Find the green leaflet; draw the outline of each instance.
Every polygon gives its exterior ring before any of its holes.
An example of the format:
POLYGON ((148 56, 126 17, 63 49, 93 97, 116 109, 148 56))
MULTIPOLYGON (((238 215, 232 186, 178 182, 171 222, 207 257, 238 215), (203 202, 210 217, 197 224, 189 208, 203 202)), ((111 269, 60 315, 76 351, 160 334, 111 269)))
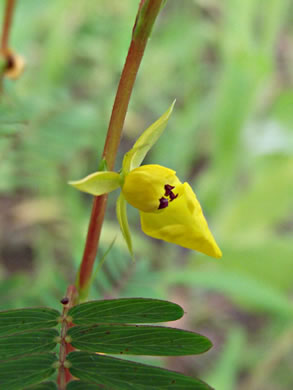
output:
POLYGON ((165 129, 167 125, 169 119, 174 107, 176 100, 174 101, 165 113, 161 117, 142 133, 142 135, 138 138, 133 147, 124 157, 122 171, 124 175, 130 171, 140 166, 146 155, 152 147, 157 141, 165 129))
POLYGON ((100 385, 82 381, 80 381, 74 380, 76 381, 72 381, 67 385, 66 390, 101 390, 103 389, 100 385))
POLYGON ((36 384, 47 378, 53 374, 55 370, 53 366, 57 359, 54 353, 45 353, 43 354, 37 354, 17 359, 2 361, 0 365, 0 388, 4 390, 22 390, 31 385, 36 384))
MULTIPOLYGON (((25 389, 26 390, 57 390, 57 386, 56 383, 49 381, 51 382, 44 382, 35 386, 30 387, 25 389)), ((86 388, 82 389, 85 390, 86 390, 86 388)))
POLYGON ((126 201, 123 194, 121 192, 117 200, 116 207, 116 213, 122 234, 126 242, 129 251, 133 259, 133 251, 131 235, 127 216, 127 206, 126 201))
POLYGON ((98 324, 89 326, 75 326, 69 329, 68 334, 71 338, 70 342, 72 346, 79 350, 91 352, 101 352, 109 354, 143 355, 158 356, 178 356, 198 354, 205 352, 211 348, 212 344, 206 337, 196 333, 179 329, 159 326, 139 325, 108 325, 98 324))
POLYGON ((67 360, 71 363, 70 371, 72 375, 82 380, 95 384, 101 384, 104 390, 164 390, 168 389, 177 390, 211 390, 210 386, 199 380, 176 372, 134 362, 97 354, 82 352, 72 352, 67 356, 67 360))
POLYGON ((98 171, 89 175, 82 179, 77 181, 71 181, 67 183, 81 191, 97 196, 105 194, 110 192, 120 187, 120 175, 115 172, 106 171, 108 172, 102 172, 98 171))
POLYGON ((80 304, 73 307, 69 310, 68 315, 72 317, 72 322, 77 325, 84 325, 100 323, 145 323, 158 322, 173 321, 182 317, 184 313, 182 308, 178 305, 174 303, 157 299, 141 298, 122 298, 118 299, 114 299, 91 301, 80 304))
POLYGON ((13 334, 8 336, 0 337, 0 361, 8 358, 20 356, 25 354, 29 354, 39 352, 49 352, 57 345, 56 338, 60 333, 55 329, 40 329, 42 330, 25 331, 27 332, 13 334))
POLYGON ((28 330, 47 328, 53 327, 57 325, 60 314, 57 310, 52 309, 48 308, 36 308, 34 309, 27 308, 23 309, 20 309, 4 311, 0 312, 0 336, 21 332, 28 330))

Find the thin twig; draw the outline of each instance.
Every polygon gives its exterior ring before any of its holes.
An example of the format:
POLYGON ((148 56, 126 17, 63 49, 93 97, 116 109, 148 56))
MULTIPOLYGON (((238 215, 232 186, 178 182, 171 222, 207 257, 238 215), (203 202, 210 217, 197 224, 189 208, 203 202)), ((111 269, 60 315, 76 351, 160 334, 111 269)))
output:
POLYGON ((1 42, 1 49, 3 52, 7 50, 8 49, 8 45, 11 28, 13 15, 15 7, 15 0, 7 0, 6 3, 6 7, 5 7, 3 24, 1 42))
POLYGON ((1 40, 0 47, 0 51, 2 55, 1 61, 0 74, 0 93, 2 90, 3 75, 7 66, 8 58, 7 59, 8 51, 9 47, 8 46, 11 28, 13 15, 15 7, 15 0, 6 0, 6 5, 4 13, 3 24, 1 40))

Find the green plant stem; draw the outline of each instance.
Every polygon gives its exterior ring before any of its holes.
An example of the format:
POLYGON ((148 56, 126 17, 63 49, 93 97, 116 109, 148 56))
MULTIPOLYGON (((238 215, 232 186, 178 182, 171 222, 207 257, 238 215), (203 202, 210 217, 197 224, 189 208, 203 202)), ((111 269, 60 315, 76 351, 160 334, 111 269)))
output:
MULTIPOLYGON (((113 169, 125 119, 131 95, 140 64, 143 57, 146 45, 155 21, 158 15, 164 0, 146 0, 140 3, 137 16, 133 30, 131 42, 126 60, 120 79, 113 107, 104 148, 103 157, 106 161, 109 170, 113 169)), ((102 225, 104 218, 107 200, 107 195, 102 195, 94 199, 90 221, 83 256, 78 275, 77 282, 77 286, 80 300, 85 300, 87 297, 97 251, 102 225)))

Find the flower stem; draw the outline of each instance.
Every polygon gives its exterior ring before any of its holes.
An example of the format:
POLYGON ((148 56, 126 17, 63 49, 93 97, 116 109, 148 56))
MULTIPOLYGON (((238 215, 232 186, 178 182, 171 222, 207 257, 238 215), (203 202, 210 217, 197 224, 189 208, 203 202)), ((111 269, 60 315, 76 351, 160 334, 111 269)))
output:
POLYGON ((15 0, 7 0, 4 14, 4 18, 2 34, 1 41, 1 50, 4 51, 8 48, 8 45, 10 30, 12 22, 12 18, 15 5, 15 0))
POLYGON ((7 66, 8 58, 7 60, 8 45, 10 33, 12 22, 13 15, 15 7, 15 0, 6 0, 6 4, 4 13, 3 24, 0 46, 0 93, 2 90, 3 72, 4 72, 7 66))
MULTIPOLYGON (((113 107, 104 148, 103 155, 109 170, 113 170, 116 157, 124 123, 132 91, 135 81, 153 25, 165 0, 145 0, 140 3, 138 12, 133 30, 131 42, 126 60, 120 79, 113 107)), ((103 195, 94 198, 91 216, 82 260, 77 280, 77 285, 80 300, 86 300, 90 284, 102 226, 104 218, 107 200, 107 195, 103 195)))

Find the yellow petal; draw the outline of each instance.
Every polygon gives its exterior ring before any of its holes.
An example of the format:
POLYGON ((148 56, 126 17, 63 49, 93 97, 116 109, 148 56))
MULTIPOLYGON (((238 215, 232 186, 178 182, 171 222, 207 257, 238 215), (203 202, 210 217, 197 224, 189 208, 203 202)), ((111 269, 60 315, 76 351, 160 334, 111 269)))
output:
POLYGON ((160 199, 164 196, 165 190, 164 186, 167 184, 174 186, 181 184, 176 176, 176 172, 170 169, 157 165, 150 165, 152 164, 139 167, 131 171, 125 178, 122 190, 125 198, 133 207, 137 208, 141 211, 148 212, 154 212, 159 211, 158 208, 160 204, 160 199))
POLYGON ((208 227, 207 221, 204 216, 200 205, 194 193, 187 182, 176 187, 176 191, 179 195, 178 198, 174 199, 168 206, 159 213, 149 213, 141 212, 141 225, 144 233, 154 238, 177 244, 183 247, 201 252, 213 257, 220 258, 222 254, 213 237, 208 227))

